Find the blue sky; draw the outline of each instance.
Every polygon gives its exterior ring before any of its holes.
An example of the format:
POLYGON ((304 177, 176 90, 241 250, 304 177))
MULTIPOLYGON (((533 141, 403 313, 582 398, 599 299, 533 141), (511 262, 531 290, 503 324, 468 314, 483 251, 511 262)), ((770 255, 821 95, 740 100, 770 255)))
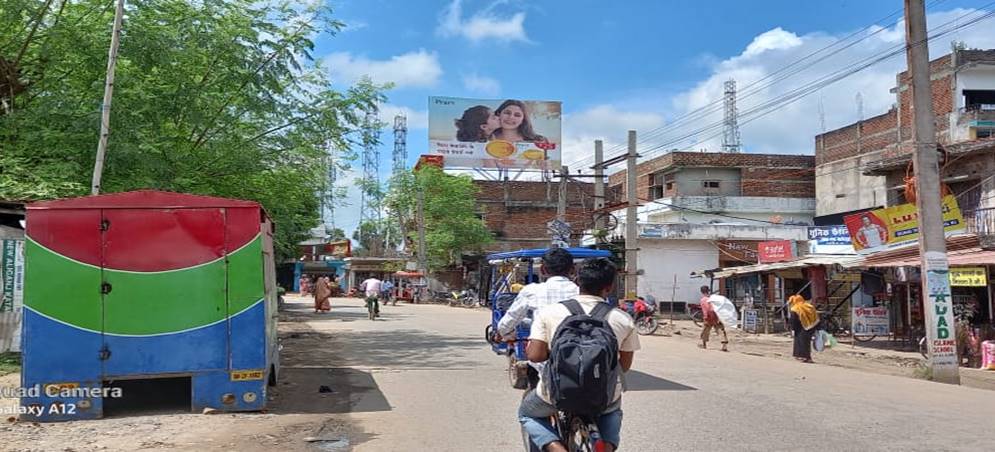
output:
MULTIPOLYGON (((645 134, 644 148, 716 149, 720 142, 712 130, 695 132, 721 119, 721 111, 671 129, 656 130, 688 112, 722 98, 722 82, 733 77, 741 88, 740 113, 831 72, 902 43, 905 25, 897 22, 902 0, 762 1, 598 1, 450 0, 438 1, 346 0, 330 3, 347 28, 339 35, 319 37, 315 54, 342 87, 363 75, 395 83, 381 114, 389 123, 398 112, 408 115, 408 161, 413 162, 427 147, 427 98, 432 95, 465 97, 558 100, 563 102, 564 163, 570 164, 590 157, 594 139, 604 139, 609 150, 623 142, 627 128, 645 134), (823 61, 802 65, 804 71, 768 87, 752 84, 796 60, 855 32, 854 45, 823 61)), ((864 118, 885 112, 893 102, 894 73, 904 68, 904 55, 876 65, 786 106, 742 124, 742 140, 747 152, 813 153, 814 135, 822 131, 821 110, 827 130, 858 120, 857 94, 862 98, 864 118)), ((927 0, 930 28, 948 23, 950 28, 982 14, 976 10, 990 1, 927 0)), ((969 47, 995 48, 995 19, 961 29, 931 43, 931 57, 947 54, 952 40, 964 41, 969 47)), ((354 209, 339 209, 334 223, 351 233, 359 221, 354 209)), ((387 172, 392 148, 392 133, 384 130, 381 167, 387 172)), ((353 190, 346 201, 358 205, 358 194, 353 190)))

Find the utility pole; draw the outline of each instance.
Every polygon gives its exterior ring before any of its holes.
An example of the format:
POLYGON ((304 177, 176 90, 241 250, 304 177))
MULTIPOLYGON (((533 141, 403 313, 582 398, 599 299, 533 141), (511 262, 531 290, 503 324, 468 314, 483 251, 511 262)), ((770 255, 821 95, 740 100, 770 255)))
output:
POLYGON ((628 130, 627 178, 626 194, 628 203, 626 211, 625 254, 625 299, 634 299, 637 295, 637 276, 638 267, 637 263, 638 239, 637 223, 636 168, 636 131, 628 130))
POLYGON ((426 246, 425 242, 426 238, 425 226, 424 203, 424 195, 423 190, 419 189, 417 190, 417 220, 418 242, 417 247, 419 269, 427 280, 428 272, 427 265, 426 246))
POLYGON ((602 166, 603 160, 603 144, 602 140, 595 140, 595 163, 594 170, 595 174, 594 201, 593 209, 595 213, 595 228, 597 231, 605 228, 604 214, 600 211, 604 208, 605 196, 605 190, 603 177, 604 171, 602 166))
POLYGON ((108 59, 105 86, 105 91, 102 106, 99 140, 92 179, 91 194, 96 195, 100 193, 103 168, 109 135, 109 124, 115 72, 119 46, 125 0, 118 0, 117 2, 108 59))
POLYGON ((922 285, 926 314, 926 330, 929 352, 929 361, 933 379, 940 382, 954 384, 960 383, 949 276, 949 267, 946 252, 943 215, 941 202, 938 157, 930 81, 925 9, 923 0, 905 0, 905 13, 908 71, 911 77, 914 117, 914 167, 916 182, 920 253, 923 272, 922 285))
POLYGON ((562 165, 560 171, 561 175, 558 190, 558 195, 557 212, 556 217, 560 222, 566 222, 567 187, 567 178, 569 174, 568 166, 562 165))

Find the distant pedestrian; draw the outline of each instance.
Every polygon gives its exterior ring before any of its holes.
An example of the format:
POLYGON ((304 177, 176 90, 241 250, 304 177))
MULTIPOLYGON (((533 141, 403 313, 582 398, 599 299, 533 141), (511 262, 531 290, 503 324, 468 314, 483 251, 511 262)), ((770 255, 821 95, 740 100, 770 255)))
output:
POLYGON ((703 349, 707 349, 707 344, 712 328, 722 335, 722 351, 728 351, 728 338, 725 326, 718 316, 714 303, 732 303, 728 299, 720 295, 712 295, 711 290, 709 286, 702 286, 700 290, 702 297, 700 301, 703 317, 703 329, 700 338, 702 342, 699 347, 703 349))
POLYGON ((330 281, 327 277, 320 277, 315 281, 314 294, 314 308, 316 313, 329 311, 330 309, 331 286, 330 281))
POLYGON ((793 355, 797 360, 808 363, 812 362, 811 355, 812 339, 819 321, 818 313, 815 307, 800 295, 793 295, 788 299, 790 308, 789 321, 794 335, 793 346, 793 355))
POLYGON ((300 277, 299 281, 300 293, 301 296, 308 296, 311 292, 311 283, 310 279, 308 275, 305 274, 300 277))
POLYGON ((378 278, 372 277, 365 280, 361 283, 361 289, 365 294, 365 300, 369 310, 372 304, 374 311, 374 317, 379 316, 379 299, 382 282, 378 278))

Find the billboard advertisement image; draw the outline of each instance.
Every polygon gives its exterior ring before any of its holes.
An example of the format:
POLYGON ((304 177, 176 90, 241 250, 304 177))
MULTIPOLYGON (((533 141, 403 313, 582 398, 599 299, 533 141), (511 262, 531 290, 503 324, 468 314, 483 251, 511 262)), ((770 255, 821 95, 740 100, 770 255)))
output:
POLYGON ((515 168, 544 170, 559 169, 561 157, 561 102, 506 99, 487 100, 446 97, 429 97, 429 153, 443 156, 446 168, 515 168))
MULTIPOLYGON (((853 248, 859 253, 863 254, 917 243, 919 235, 918 214, 915 204, 909 203, 846 216, 844 220, 852 240, 853 248)), ((943 197, 942 208, 945 234, 949 236, 966 228, 956 198, 952 195, 943 197)))

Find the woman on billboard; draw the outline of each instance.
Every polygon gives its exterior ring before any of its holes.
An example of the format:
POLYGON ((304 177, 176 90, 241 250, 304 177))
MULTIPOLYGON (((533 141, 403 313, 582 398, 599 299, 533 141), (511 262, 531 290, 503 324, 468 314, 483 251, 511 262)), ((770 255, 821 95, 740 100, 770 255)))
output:
POLYGON ((494 112, 500 120, 500 128, 493 132, 492 138, 506 141, 514 143, 519 142, 543 142, 547 140, 541 135, 535 133, 525 104, 518 100, 509 99, 503 102, 494 112))

